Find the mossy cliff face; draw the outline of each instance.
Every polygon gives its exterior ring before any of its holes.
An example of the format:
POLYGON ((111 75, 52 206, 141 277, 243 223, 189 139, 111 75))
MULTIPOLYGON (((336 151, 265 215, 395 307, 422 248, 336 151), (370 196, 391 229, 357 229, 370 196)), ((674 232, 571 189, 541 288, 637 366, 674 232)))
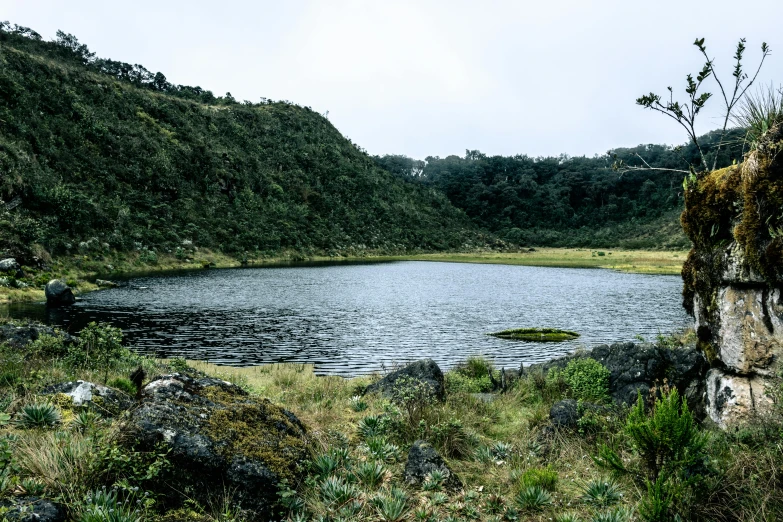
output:
POLYGON ((308 455, 305 439, 305 428, 293 414, 273 404, 268 400, 251 397, 239 387, 221 380, 203 377, 195 378, 179 374, 172 374, 155 379, 146 386, 140 407, 131 413, 128 427, 133 436, 128 440, 137 449, 152 451, 162 444, 169 449, 169 459, 173 465, 171 483, 177 483, 177 490, 162 491, 170 507, 176 507, 192 496, 204 506, 217 500, 214 496, 230 489, 236 502, 250 513, 251 520, 267 520, 272 516, 277 492, 283 479, 293 484, 299 480, 303 461, 308 455))
POLYGON ((780 358, 783 353, 783 202, 783 134, 780 128, 771 130, 741 164, 712 172, 688 186, 685 192, 686 209, 681 219, 684 230, 694 245, 683 267, 684 306, 695 318, 699 346, 713 366, 707 377, 708 415, 722 427, 747 418, 771 405, 772 400, 767 390, 772 378, 780 369, 780 358))

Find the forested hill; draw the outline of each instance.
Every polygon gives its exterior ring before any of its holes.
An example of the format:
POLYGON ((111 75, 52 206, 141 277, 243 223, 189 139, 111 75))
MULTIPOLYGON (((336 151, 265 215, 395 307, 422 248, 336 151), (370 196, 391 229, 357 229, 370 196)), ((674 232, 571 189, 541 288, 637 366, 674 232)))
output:
POLYGON ((309 109, 284 102, 239 103, 229 95, 220 98, 200 88, 170 84, 161 73, 153 74, 141 66, 97 58, 72 36, 59 33, 57 41, 45 42, 33 30, 4 23, 0 25, 0 252, 26 258, 33 244, 54 254, 77 252, 79 242, 97 238, 93 243, 121 251, 141 248, 172 249, 186 241, 230 253, 277 253, 286 250, 308 253, 402 252, 416 249, 437 250, 486 245, 483 236, 462 212, 454 208, 442 193, 427 186, 408 183, 377 166, 373 159, 343 136, 325 118, 309 109))
MULTIPOLYGON (((699 163, 695 145, 676 147, 660 145, 645 145, 632 148, 617 149, 593 158, 567 156, 534 158, 522 155, 511 157, 487 156, 477 151, 467 151, 465 157, 429 157, 422 161, 402 156, 374 157, 380 166, 413 183, 435 188, 444 193, 454 205, 465 211, 477 225, 493 232, 511 243, 546 246, 652 248, 689 248, 690 244, 679 225, 679 216, 683 207, 682 188, 683 172, 613 169, 614 163, 623 162, 627 166, 645 166, 643 160, 653 167, 688 170, 688 165, 699 163)), ((728 145, 722 148, 718 158, 719 168, 741 160, 744 134, 742 130, 732 130, 728 136, 728 145)), ((718 137, 716 132, 700 138, 711 164, 718 137)))

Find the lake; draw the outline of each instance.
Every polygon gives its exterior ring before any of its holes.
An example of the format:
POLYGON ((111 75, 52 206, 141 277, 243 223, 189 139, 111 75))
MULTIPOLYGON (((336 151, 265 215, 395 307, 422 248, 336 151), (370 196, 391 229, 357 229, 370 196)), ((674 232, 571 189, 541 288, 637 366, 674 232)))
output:
POLYGON ((658 334, 667 334, 691 324, 681 305, 682 278, 675 276, 628 274, 608 270, 404 261, 400 262, 206 270, 128 279, 123 287, 86 294, 74 307, 48 310, 43 304, 13 304, 7 309, 11 317, 37 319, 75 331, 90 321, 107 321, 123 329, 127 342, 139 352, 160 357, 177 356, 239 366, 278 362, 314 363, 317 373, 351 376, 386 370, 410 360, 431 356, 445 369, 473 354, 488 356, 498 367, 515 368, 566 354, 580 347, 638 339, 654 340, 658 334), (582 333, 578 340, 555 343, 537 343, 503 340, 485 334, 515 327, 554 327, 582 333))

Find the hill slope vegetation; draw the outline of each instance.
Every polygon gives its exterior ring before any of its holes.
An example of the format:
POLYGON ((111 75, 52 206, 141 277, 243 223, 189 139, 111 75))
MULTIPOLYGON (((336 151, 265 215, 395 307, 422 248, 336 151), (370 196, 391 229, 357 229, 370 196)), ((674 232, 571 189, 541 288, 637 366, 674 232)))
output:
POLYGON ((5 24, 0 32, 0 197, 5 203, 0 206, 0 241, 6 254, 27 258, 34 243, 55 255, 78 251, 80 241, 124 252, 133 249, 171 249, 185 242, 238 255, 244 252, 396 252, 453 249, 482 240, 474 225, 434 188, 408 184, 376 165, 372 158, 341 135, 326 118, 308 108, 283 102, 239 103, 229 95, 220 98, 198 87, 174 86, 140 66, 98 59, 72 36, 59 33, 57 41, 45 42, 32 30, 5 24))

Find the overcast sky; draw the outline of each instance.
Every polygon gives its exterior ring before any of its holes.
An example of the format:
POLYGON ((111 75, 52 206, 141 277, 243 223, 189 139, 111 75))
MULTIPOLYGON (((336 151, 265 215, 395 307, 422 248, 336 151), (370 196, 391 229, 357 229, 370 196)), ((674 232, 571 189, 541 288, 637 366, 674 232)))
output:
MULTIPOLYGON (((0 19, 32 28, 51 40, 58 28, 75 35, 99 56, 138 64, 165 74, 171 83, 198 85, 219 95, 229 91, 239 100, 259 101, 260 97, 288 100, 325 114, 342 133, 373 154, 404 154, 414 157, 464 155, 465 149, 477 149, 487 154, 594 155, 615 147, 649 143, 683 143, 687 136, 675 123, 635 105, 635 98, 651 91, 663 94, 669 84, 681 95, 686 73, 698 71, 703 62, 692 41, 702 36, 726 83, 730 81, 734 46, 740 37, 748 38, 747 69, 757 66, 762 41, 767 41, 773 50, 758 80, 760 84, 783 83, 783 1, 654 1, 427 1, 347 1, 340 0, 212 1, 0 0, 0 19)), ((720 106, 716 96, 698 131, 703 132, 719 126, 720 106)))

